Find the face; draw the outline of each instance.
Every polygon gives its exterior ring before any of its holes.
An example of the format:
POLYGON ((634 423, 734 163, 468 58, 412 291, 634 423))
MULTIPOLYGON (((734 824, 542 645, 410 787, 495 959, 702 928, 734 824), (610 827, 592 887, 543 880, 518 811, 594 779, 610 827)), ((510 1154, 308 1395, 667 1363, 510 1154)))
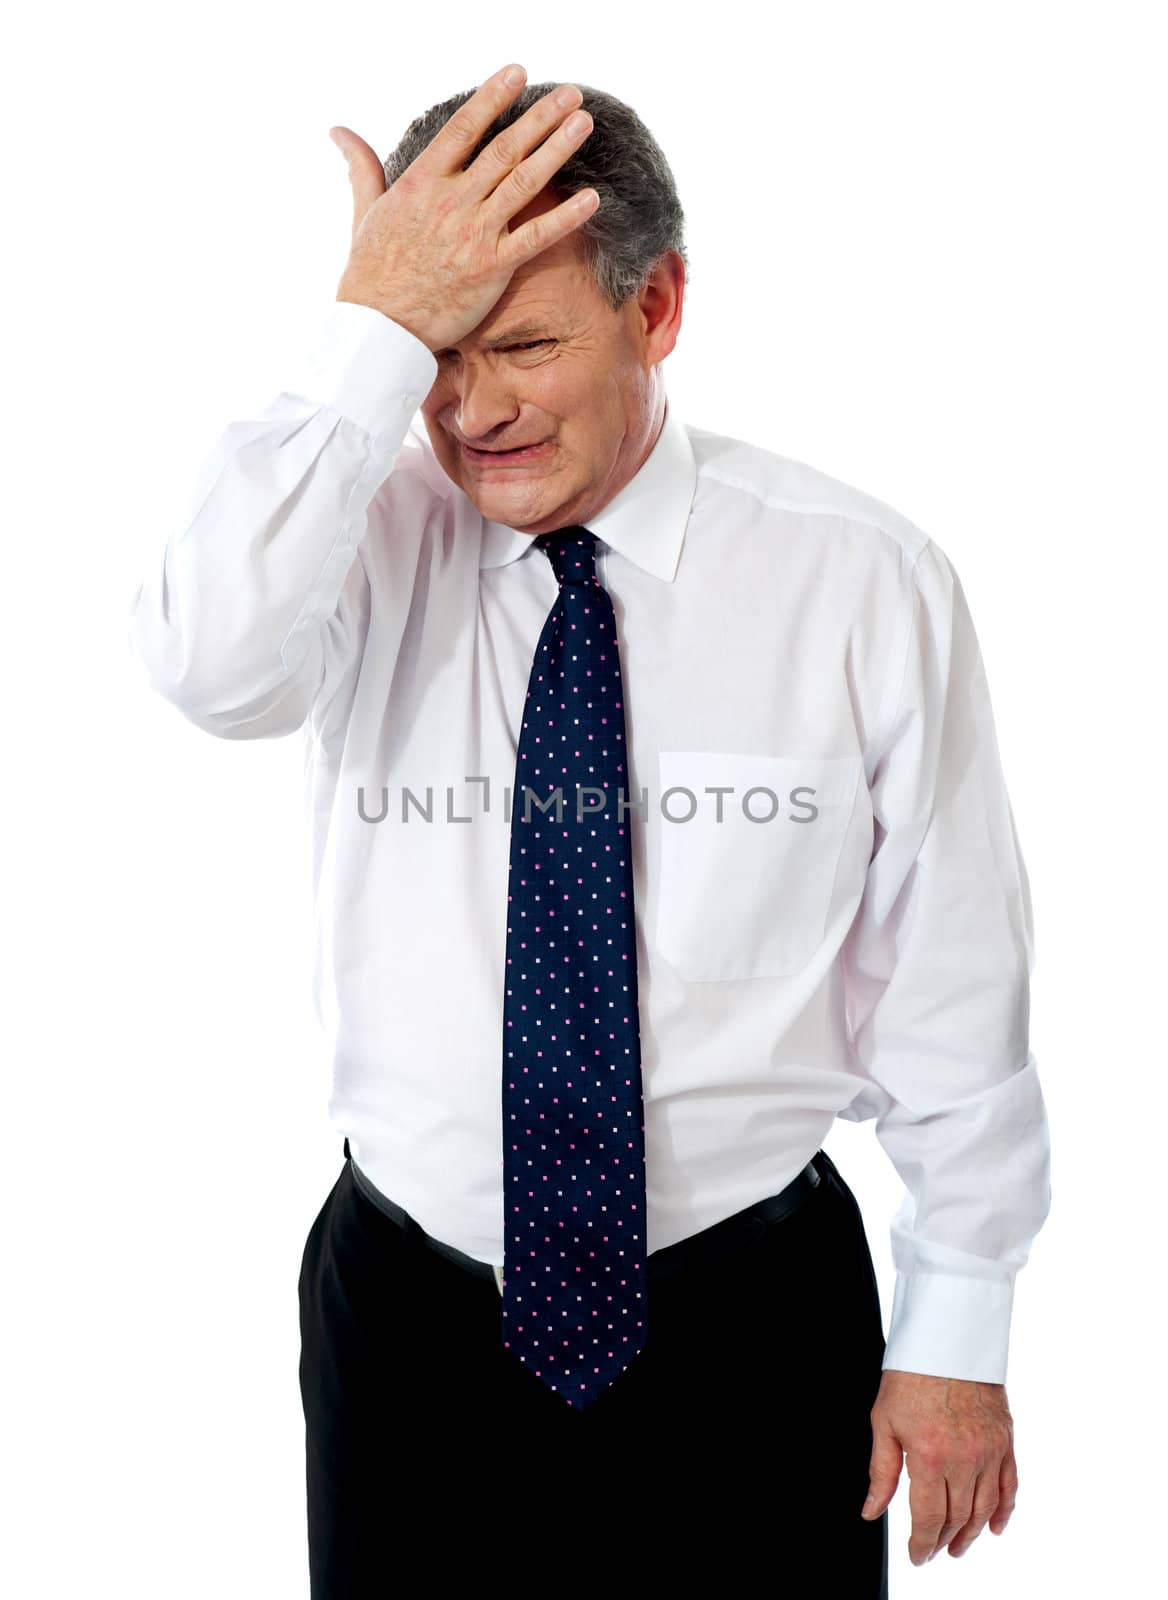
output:
MULTIPOLYGON (((517 268, 503 295, 481 324, 456 345, 436 353, 438 376, 421 409, 429 437, 441 466, 486 518, 534 535, 588 521, 630 480, 655 445, 664 415, 665 393, 657 364, 672 350, 680 327, 685 265, 674 251, 640 294, 614 313, 580 261, 572 232, 517 268), (540 448, 526 455, 469 454, 464 445, 496 450, 535 443, 540 448)), ((510 220, 511 231, 560 202, 545 189, 510 220)))

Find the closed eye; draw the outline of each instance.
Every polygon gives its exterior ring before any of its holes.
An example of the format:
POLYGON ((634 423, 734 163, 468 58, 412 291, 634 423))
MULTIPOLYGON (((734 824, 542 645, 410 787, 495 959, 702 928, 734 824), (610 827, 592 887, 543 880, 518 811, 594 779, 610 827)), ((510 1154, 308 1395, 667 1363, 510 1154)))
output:
MULTIPOLYGON (((495 347, 497 352, 516 350, 526 350, 552 344, 554 340, 550 338, 546 338, 517 344, 495 347)), ((437 359, 443 360, 457 353, 453 351, 444 351, 437 354, 437 359)))

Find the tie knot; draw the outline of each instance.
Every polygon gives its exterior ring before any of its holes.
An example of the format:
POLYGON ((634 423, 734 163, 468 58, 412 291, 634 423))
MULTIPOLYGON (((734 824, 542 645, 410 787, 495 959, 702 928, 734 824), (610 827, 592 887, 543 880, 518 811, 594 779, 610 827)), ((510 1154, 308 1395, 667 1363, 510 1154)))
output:
POLYGON ((575 525, 537 536, 535 542, 547 555, 560 585, 584 585, 598 583, 595 568, 595 552, 596 536, 586 527, 575 525))

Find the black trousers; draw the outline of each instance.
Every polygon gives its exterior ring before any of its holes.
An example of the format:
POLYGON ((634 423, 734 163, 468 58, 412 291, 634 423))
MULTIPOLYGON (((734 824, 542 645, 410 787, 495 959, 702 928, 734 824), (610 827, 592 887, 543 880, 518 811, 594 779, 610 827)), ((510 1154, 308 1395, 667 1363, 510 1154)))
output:
POLYGON ((401 1226, 357 1185, 349 1158, 307 1235, 299 1281, 300 1383, 306 1426, 308 1549, 312 1600, 368 1600, 493 1577, 522 1591, 555 1597, 598 1585, 615 1595, 635 1581, 685 1584, 684 1592, 723 1592, 736 1581, 782 1595, 789 1580, 808 1579, 833 1600, 887 1600, 887 1512, 872 1523, 862 1520, 872 1442, 870 1413, 879 1386, 884 1345, 877 1282, 858 1204, 831 1159, 821 1150, 812 1159, 823 1180, 794 1212, 769 1223, 742 1212, 668 1249, 683 1268, 647 1282, 649 1345, 591 1406, 575 1412, 502 1344, 501 1297, 496 1282, 433 1250, 412 1217, 401 1226))

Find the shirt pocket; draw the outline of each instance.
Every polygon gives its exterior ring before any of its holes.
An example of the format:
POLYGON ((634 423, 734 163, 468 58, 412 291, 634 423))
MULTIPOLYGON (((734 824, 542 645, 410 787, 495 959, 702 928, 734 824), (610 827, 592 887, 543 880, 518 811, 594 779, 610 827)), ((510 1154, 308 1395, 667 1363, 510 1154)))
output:
POLYGON ((806 757, 741 753, 659 751, 659 787, 654 821, 660 830, 658 893, 654 935, 655 947, 684 980, 707 981, 783 976, 802 969, 822 941, 862 771, 861 757, 806 757), (714 788, 722 788, 720 822, 714 788))

